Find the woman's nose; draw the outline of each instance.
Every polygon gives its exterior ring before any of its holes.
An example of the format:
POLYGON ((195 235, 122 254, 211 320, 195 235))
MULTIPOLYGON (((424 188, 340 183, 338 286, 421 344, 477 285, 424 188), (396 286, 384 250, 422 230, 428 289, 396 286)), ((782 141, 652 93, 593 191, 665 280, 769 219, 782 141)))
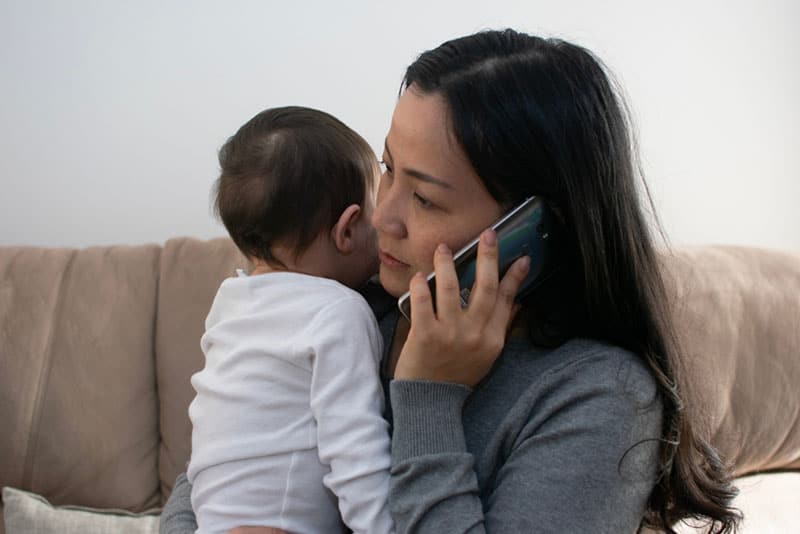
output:
POLYGON ((373 210, 371 221, 374 228, 380 233, 395 239, 400 239, 405 238, 407 234, 402 212, 402 208, 392 193, 384 190, 379 192, 375 209, 373 210))

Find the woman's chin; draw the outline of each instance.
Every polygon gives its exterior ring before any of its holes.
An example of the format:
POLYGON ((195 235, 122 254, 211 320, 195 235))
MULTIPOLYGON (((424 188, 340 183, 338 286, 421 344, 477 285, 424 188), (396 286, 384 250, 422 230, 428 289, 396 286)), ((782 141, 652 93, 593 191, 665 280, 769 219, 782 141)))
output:
POLYGON ((409 277, 398 276, 398 273, 381 266, 379 273, 379 279, 382 286, 386 292, 395 297, 398 298, 406 292, 408 291, 410 279, 409 277))

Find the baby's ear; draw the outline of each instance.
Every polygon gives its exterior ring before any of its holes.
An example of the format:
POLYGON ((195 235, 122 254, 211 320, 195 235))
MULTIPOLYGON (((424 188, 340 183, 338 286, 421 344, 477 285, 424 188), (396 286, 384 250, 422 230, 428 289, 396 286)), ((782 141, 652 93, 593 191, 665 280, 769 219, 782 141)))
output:
POLYGON ((343 254, 350 254, 355 247, 354 236, 355 238, 355 227, 362 215, 362 208, 357 204, 350 204, 342 213, 331 231, 331 238, 338 251, 343 254))

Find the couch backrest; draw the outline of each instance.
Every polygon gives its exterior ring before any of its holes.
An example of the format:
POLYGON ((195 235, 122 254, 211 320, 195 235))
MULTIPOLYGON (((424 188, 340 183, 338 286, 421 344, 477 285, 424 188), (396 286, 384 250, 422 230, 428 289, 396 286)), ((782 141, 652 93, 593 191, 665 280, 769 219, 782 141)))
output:
MULTIPOLYGON (((188 378, 204 365, 199 343, 209 305, 221 281, 247 263, 229 240, 224 238, 205 241, 183 238, 158 246, 92 248, 76 250, 0 247, 0 428, 9 429, 0 436, 0 484, 35 491, 57 503, 142 510, 163 502, 189 458, 191 430, 187 410, 193 394, 188 378)), ((685 349, 683 366, 692 383, 686 405, 706 418, 710 438, 740 474, 769 469, 800 468, 800 254, 739 247, 680 248, 674 255, 663 255, 680 339, 685 349)))
MULTIPOLYGON (((678 336, 684 350, 682 364, 691 390, 684 392, 687 409, 705 422, 707 436, 738 475, 773 469, 800 469, 800 291, 800 254, 749 247, 700 247, 682 247, 670 253, 662 253, 678 336)), ((184 471, 189 456, 191 427, 186 410, 193 394, 188 378, 204 364, 199 344, 204 318, 219 283, 246 262, 230 241, 223 238, 209 241, 178 239, 166 243, 161 259, 159 314, 156 348, 158 385, 161 401, 161 433, 160 473, 163 495, 168 495, 177 474, 184 471)))
POLYGON ((153 344, 160 248, 155 246, 89 248, 84 250, 28 248, 0 248, 0 429, 0 484, 27 489, 46 496, 51 502, 139 510, 158 505, 160 498, 158 474, 158 403, 155 381, 153 344))

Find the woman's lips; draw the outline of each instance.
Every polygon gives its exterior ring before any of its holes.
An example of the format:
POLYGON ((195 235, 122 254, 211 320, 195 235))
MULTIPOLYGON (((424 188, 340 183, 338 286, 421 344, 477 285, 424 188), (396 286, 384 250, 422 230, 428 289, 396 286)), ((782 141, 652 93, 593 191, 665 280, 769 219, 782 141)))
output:
POLYGON ((381 264, 387 267, 392 268, 403 268, 408 267, 408 265, 380 249, 379 253, 379 257, 381 264))

